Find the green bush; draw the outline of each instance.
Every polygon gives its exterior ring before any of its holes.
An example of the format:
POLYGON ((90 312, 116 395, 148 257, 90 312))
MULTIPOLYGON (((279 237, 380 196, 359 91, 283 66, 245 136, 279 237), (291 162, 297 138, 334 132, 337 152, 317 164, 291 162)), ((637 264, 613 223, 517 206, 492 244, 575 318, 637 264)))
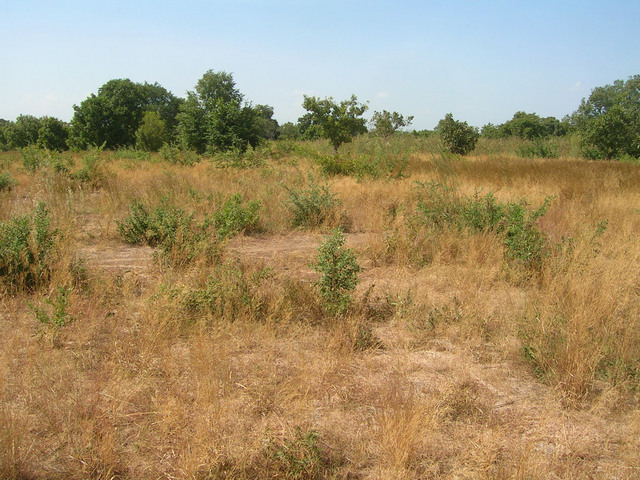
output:
POLYGON ((180 229, 189 230, 192 224, 192 215, 188 215, 183 211, 168 204, 166 200, 162 202, 152 211, 143 203, 134 199, 130 207, 130 214, 121 222, 117 222, 120 234, 127 243, 142 245, 157 246, 174 240, 180 229))
POLYGON ((8 172, 5 172, 0 174, 0 192, 2 191, 6 191, 11 190, 16 183, 17 183, 8 172))
POLYGON ((269 438, 264 451, 265 459, 268 463, 267 470, 272 474, 272 478, 282 478, 296 480, 329 478, 330 464, 324 457, 319 446, 319 434, 312 430, 305 433, 298 427, 292 439, 279 439, 269 438))
POLYGON ((47 306, 46 308, 35 306, 28 304, 38 321, 44 326, 59 328, 71 323, 74 319, 66 310, 68 303, 68 296, 72 289, 60 286, 57 288, 57 294, 54 300, 45 299, 44 301, 47 306))
POLYGON ((105 173, 102 164, 102 147, 93 147, 88 149, 82 157, 83 165, 81 168, 71 175, 71 178, 96 188, 101 186, 105 179, 105 173))
POLYGON ((260 201, 250 201, 246 207, 242 205, 242 194, 235 194, 230 197, 217 212, 214 213, 213 222, 217 232, 220 237, 230 237, 235 235, 240 232, 256 232, 259 228, 259 210, 261 205, 260 201))
POLYGON ((33 145, 22 148, 19 148, 18 151, 21 158, 22 163, 25 169, 29 172, 33 172, 44 165, 47 161, 48 157, 48 152, 34 145, 33 145))
POLYGON ((559 155, 558 145, 542 140, 537 140, 520 146, 517 150, 519 156, 526 158, 557 158, 559 155))
POLYGON ((196 152, 189 150, 183 150, 176 146, 165 142, 159 149, 160 156, 167 162, 175 164, 191 166, 201 161, 201 157, 196 152))
POLYGON ((306 190, 295 190, 284 187, 290 195, 285 205, 293 215, 292 222, 294 226, 308 228, 316 227, 321 225, 334 213, 337 206, 341 203, 339 199, 335 198, 336 194, 331 193, 326 185, 318 185, 310 178, 310 184, 306 190))
POLYGON ((456 121, 449 112, 438 124, 437 129, 446 148, 454 154, 466 155, 475 149, 479 137, 479 133, 476 128, 468 125, 467 122, 456 121))
POLYGON ((39 203, 32 214, 16 217, 9 221, 0 224, 0 281, 11 292, 23 289, 34 289, 48 282, 52 272, 55 253, 55 245, 58 235, 57 230, 50 229, 50 220, 48 211, 43 203, 39 203))
POLYGON ((435 182, 419 184, 417 216, 409 221, 417 222, 435 230, 450 226, 460 229, 466 228, 476 231, 489 231, 500 235, 506 248, 505 255, 507 260, 519 262, 528 267, 536 268, 540 266, 546 247, 545 235, 538 229, 536 221, 545 214, 553 197, 546 198, 542 206, 534 210, 529 209, 526 201, 499 203, 491 193, 481 197, 477 192, 472 198, 459 197, 454 189, 435 182))
POLYGON ((130 214, 121 222, 117 222, 120 235, 127 243, 159 247, 158 260, 169 265, 176 266, 186 265, 192 262, 197 258, 201 258, 210 263, 218 261, 221 254, 221 248, 214 233, 208 230, 213 221, 207 219, 201 224, 194 222, 192 213, 189 214, 163 201, 152 210, 147 205, 135 199, 130 206, 130 214))
POLYGON ((322 276, 317 283, 321 297, 325 300, 327 309, 334 313, 343 313, 348 308, 352 301, 351 294, 358 284, 358 274, 360 270, 356 257, 352 250, 344 248, 346 238, 340 229, 336 229, 332 233, 320 247, 318 251, 317 263, 313 265, 314 270, 322 276))
POLYGON ((165 122, 156 111, 148 111, 143 114, 142 120, 135 134, 136 140, 136 148, 146 151, 156 152, 168 141, 169 133, 165 122))

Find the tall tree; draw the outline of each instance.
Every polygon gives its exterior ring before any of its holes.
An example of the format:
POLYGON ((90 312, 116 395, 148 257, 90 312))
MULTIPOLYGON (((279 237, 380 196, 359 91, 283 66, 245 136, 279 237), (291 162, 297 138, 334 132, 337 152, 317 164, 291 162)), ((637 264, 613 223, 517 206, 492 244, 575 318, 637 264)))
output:
POLYGON ((200 153, 207 151, 224 151, 234 149, 244 151, 250 146, 254 147, 260 142, 260 130, 258 122, 258 113, 251 105, 244 102, 243 96, 237 88, 231 74, 223 71, 219 72, 208 70, 196 85, 195 90, 187 93, 187 99, 180 107, 180 111, 177 116, 178 122, 178 139, 182 146, 200 153))
POLYGON ((573 125, 582 135, 584 154, 591 158, 617 158, 625 155, 640 158, 640 75, 630 76, 627 81, 616 80, 613 84, 594 88, 589 97, 582 101, 577 111, 572 115, 570 120, 573 125))
POLYGON ((14 149, 36 144, 38 139, 38 133, 42 125, 41 119, 31 115, 21 115, 16 118, 16 121, 9 125, 6 129, 7 142, 9 149, 14 149))
POLYGON ((63 151, 67 149, 67 142, 69 130, 68 126, 62 121, 53 117, 41 117, 41 126, 38 132, 37 146, 51 150, 63 151))
POLYGON ((316 127, 323 137, 328 138, 336 154, 340 146, 351 141, 354 136, 367 132, 366 121, 362 116, 369 106, 359 103, 356 96, 352 95, 350 99, 337 103, 332 97, 321 99, 304 95, 303 107, 310 113, 299 119, 299 123, 308 122, 309 128, 316 127))
POLYGON ((175 118, 180 100, 158 84, 139 84, 127 79, 115 79, 107 82, 99 89, 97 95, 92 94, 78 106, 74 106, 74 116, 71 122, 71 128, 69 141, 70 145, 79 148, 85 148, 89 145, 100 145, 104 143, 107 148, 133 146, 136 141, 136 133, 141 123, 145 112, 154 111, 158 113, 168 126, 175 124, 175 118))

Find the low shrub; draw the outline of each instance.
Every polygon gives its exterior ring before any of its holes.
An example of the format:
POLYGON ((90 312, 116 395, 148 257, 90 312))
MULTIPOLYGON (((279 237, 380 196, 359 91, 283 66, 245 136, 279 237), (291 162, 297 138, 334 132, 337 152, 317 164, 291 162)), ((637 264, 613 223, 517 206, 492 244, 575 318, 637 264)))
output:
POLYGON ((271 437, 265 442, 264 457, 267 464, 263 466, 266 471, 270 472, 269 478, 283 478, 295 480, 330 478, 331 464, 321 450, 319 434, 313 430, 305 432, 297 427, 292 438, 275 438, 271 437))
POLYGON ((82 159, 83 164, 81 168, 71 175, 73 179, 96 188, 100 187, 104 183, 106 176, 102 163, 102 148, 94 147, 89 149, 83 154, 82 159))
POLYGON ((4 191, 8 191, 12 189, 16 184, 17 183, 8 172, 3 172, 5 173, 0 173, 0 192, 4 191))
POLYGON ((529 142, 517 148, 518 155, 524 158, 559 158, 559 148, 557 144, 542 140, 529 142))
POLYGON ((75 319, 67 312, 68 298, 73 289, 59 286, 54 300, 47 299, 43 300, 47 307, 40 307, 29 304, 28 306, 42 326, 60 328, 72 322, 75 319))
POLYGON ((310 182, 307 189, 303 190, 292 189, 285 187, 289 195, 288 199, 285 204, 288 209, 293 215, 292 224, 297 227, 308 228, 319 227, 335 213, 336 207, 340 205, 341 201, 336 198, 336 194, 331 194, 327 185, 318 185, 310 178, 310 182))
POLYGON ((172 144, 165 143, 159 148, 159 153, 163 160, 173 164, 191 166, 201 161, 201 157, 196 152, 188 150, 184 150, 172 144))
POLYGON ((553 197, 546 198, 542 206, 533 210, 529 209, 527 201, 523 199, 518 202, 501 203, 496 200, 492 193, 482 196, 477 193, 471 198, 460 197, 453 188, 435 182, 419 183, 418 201, 416 215, 411 218, 409 222, 421 224, 432 230, 442 229, 446 226, 462 229, 468 228, 474 231, 489 231, 501 236, 505 247, 505 258, 535 269, 540 267, 546 246, 545 236, 537 226, 537 220, 545 214, 553 197))
POLYGON ((24 168, 29 172, 34 172, 46 163, 48 156, 47 151, 36 146, 32 145, 27 147, 21 148, 18 149, 19 154, 24 168))
POLYGON ((326 308, 333 313, 344 313, 352 302, 351 294, 358 284, 358 273, 360 269, 355 255, 351 249, 344 248, 346 238, 340 229, 336 229, 319 248, 317 260, 312 268, 322 276, 317 283, 321 297, 325 300, 326 308))
POLYGON ((214 225, 219 236, 224 238, 233 236, 241 232, 256 232, 259 228, 259 210, 261 206, 260 201, 251 201, 245 206, 243 206, 242 194, 234 194, 227 200, 219 210, 214 213, 213 220, 214 225))
POLYGON ((39 203, 32 214, 16 217, 7 222, 0 224, 0 282, 11 292, 23 289, 35 289, 48 282, 52 272, 56 251, 55 247, 59 232, 50 228, 50 219, 48 211, 43 203, 39 203))

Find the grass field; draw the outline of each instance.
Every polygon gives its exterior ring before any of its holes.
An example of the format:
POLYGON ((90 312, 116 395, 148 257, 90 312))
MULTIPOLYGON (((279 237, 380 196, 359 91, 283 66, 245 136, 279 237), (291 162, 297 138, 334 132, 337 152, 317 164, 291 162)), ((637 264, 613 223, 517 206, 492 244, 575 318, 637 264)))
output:
POLYGON ((568 140, 558 146, 559 158, 520 158, 515 143, 481 141, 474 155, 463 158, 444 153, 434 138, 399 137, 386 143, 366 137, 344 147, 336 161, 327 142, 273 143, 242 156, 228 154, 211 158, 94 151, 53 155, 35 151, 0 153, 0 284, 0 478, 15 479, 255 479, 579 479, 636 479, 640 474, 640 166, 614 162, 591 162, 576 158, 576 147, 568 140), (318 248, 340 227, 360 267, 358 284, 343 308, 335 309, 319 291, 318 248))

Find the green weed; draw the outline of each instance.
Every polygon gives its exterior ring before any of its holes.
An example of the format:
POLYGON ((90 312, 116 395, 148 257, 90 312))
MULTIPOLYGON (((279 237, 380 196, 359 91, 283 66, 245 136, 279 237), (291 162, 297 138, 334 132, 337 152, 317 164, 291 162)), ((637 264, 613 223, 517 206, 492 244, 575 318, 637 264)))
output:
POLYGON ((292 224, 297 227, 311 228, 320 226, 334 214, 336 207, 340 205, 341 201, 336 198, 336 194, 330 193, 328 186, 315 184, 310 176, 308 189, 302 190, 292 189, 285 187, 289 195, 285 204, 288 209, 293 215, 292 224))
POLYGON ((29 307, 41 325, 56 328, 60 328, 72 322, 75 319, 67 313, 68 297, 72 290, 73 289, 59 286, 54 300, 45 299, 44 302, 49 308, 38 307, 28 304, 29 307))
POLYGON ((46 283, 49 279, 52 272, 55 253, 55 246, 58 235, 57 230, 50 229, 50 220, 48 211, 43 203, 39 203, 32 214, 16 217, 7 222, 0 224, 0 281, 12 292, 25 288, 34 289, 46 283))
POLYGON ((219 236, 224 238, 233 236, 240 232, 256 232, 259 228, 259 210, 261 206, 260 201, 251 201, 245 206, 243 206, 242 194, 234 194, 227 200, 219 210, 214 213, 213 220, 214 225, 219 236))
POLYGON ((358 274, 360 270, 356 257, 351 249, 344 248, 346 238, 340 229, 336 229, 319 248, 317 262, 311 266, 322 276, 317 283, 321 296, 325 301, 326 307, 330 312, 338 314, 343 313, 347 310, 352 301, 351 294, 358 284, 358 274))
POLYGON ((5 172, 0 174, 0 192, 4 191, 8 191, 12 189, 16 184, 17 183, 13 178, 8 172, 5 172))

